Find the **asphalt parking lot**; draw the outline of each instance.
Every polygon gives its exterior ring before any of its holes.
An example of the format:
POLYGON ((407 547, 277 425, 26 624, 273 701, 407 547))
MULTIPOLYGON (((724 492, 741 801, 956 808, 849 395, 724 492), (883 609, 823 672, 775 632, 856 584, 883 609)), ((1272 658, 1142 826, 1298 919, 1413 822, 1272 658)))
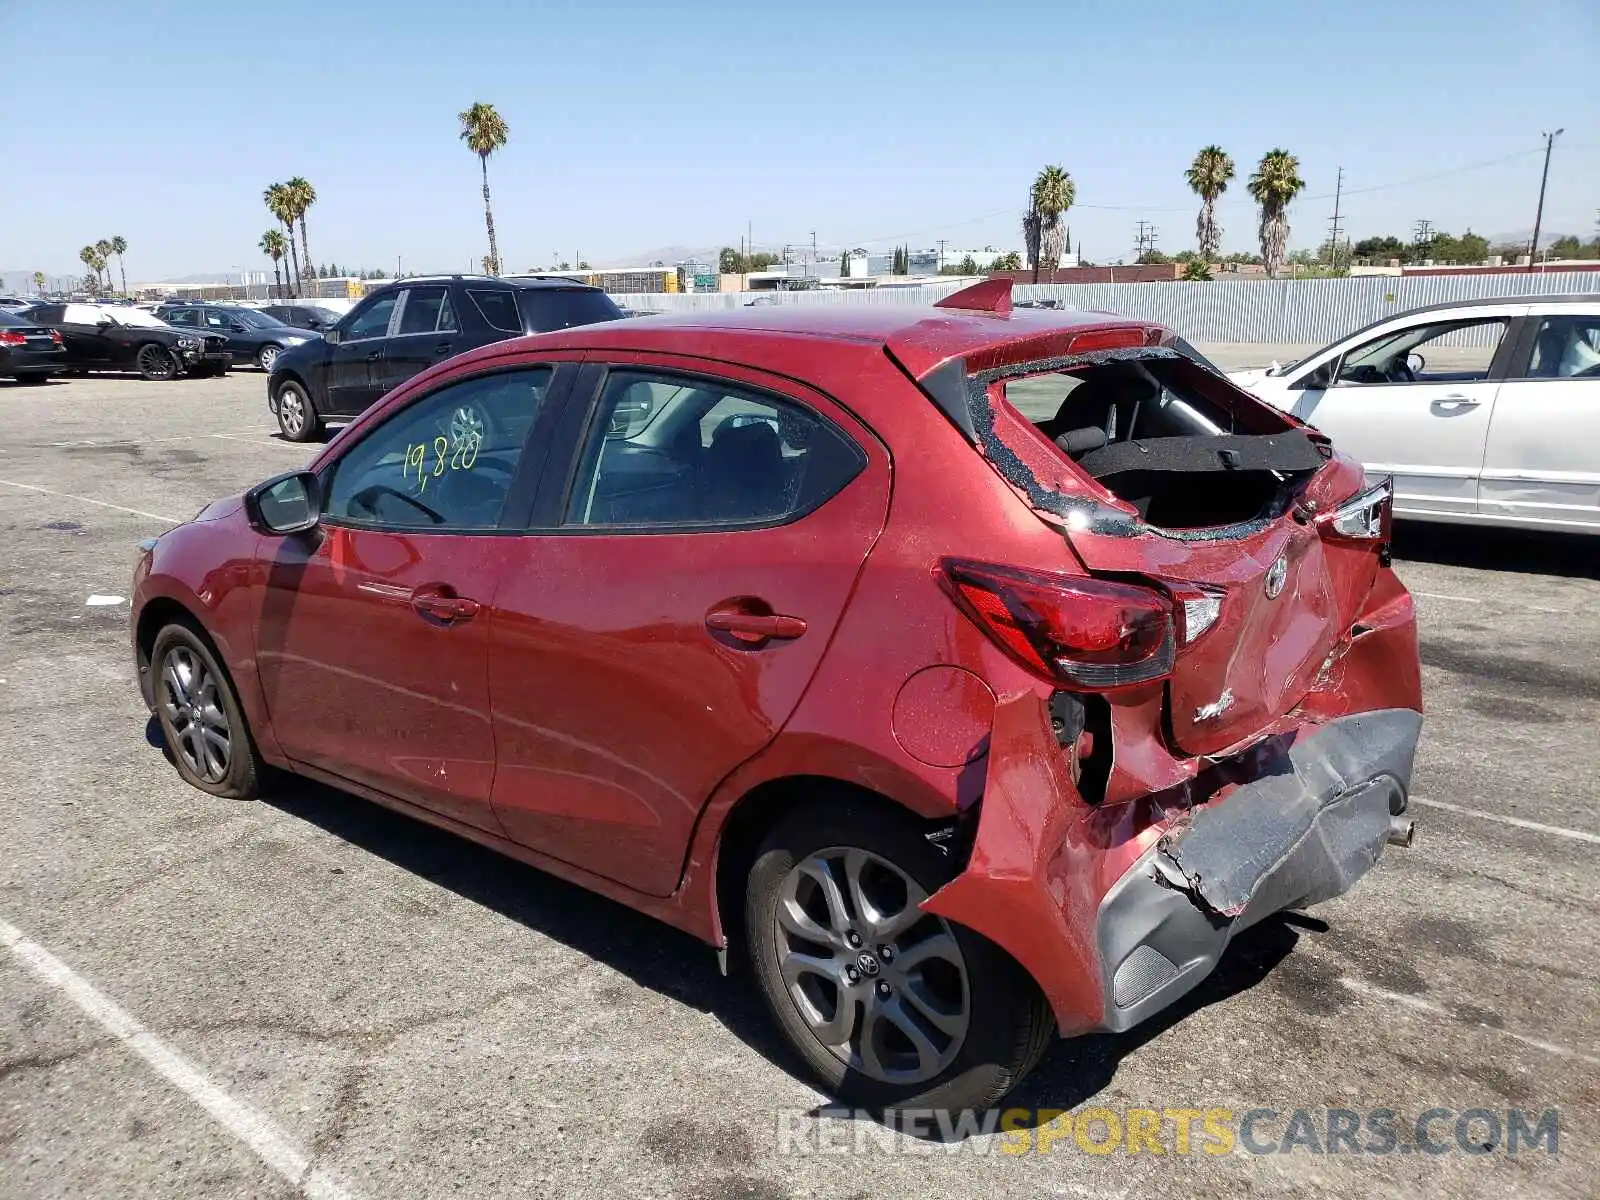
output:
MULTIPOLYGON (((279 441, 264 404, 262 375, 242 370, 225 379, 154 384, 110 377, 0 390, 0 942, 0 1194, 22 1197, 499 1196, 750 1198, 1133 1196, 1593 1196, 1600 1193, 1600 834, 1600 554, 1584 542, 1401 527, 1398 569, 1418 598, 1429 715, 1415 782, 1417 845, 1390 853, 1352 895, 1240 938, 1217 974, 1175 1010, 1130 1033, 1058 1043, 1011 1103, 1040 1109, 1275 1110, 1256 1140, 1280 1140, 1292 1111, 1395 1109, 1406 1147, 1412 1120, 1426 1109, 1559 1112, 1558 1151, 1468 1153, 1439 1122, 1446 1153, 1187 1153, 1086 1153, 1067 1135, 1046 1154, 993 1134, 946 1145, 810 1113, 824 1098, 798 1076, 745 982, 722 979, 709 949, 625 909, 330 788, 292 784, 264 803, 219 802, 184 786, 149 738, 128 649, 126 600, 136 543, 253 481, 304 463, 315 449, 279 441)), ((1219 348, 1225 367, 1291 355, 1294 348, 1219 348)))

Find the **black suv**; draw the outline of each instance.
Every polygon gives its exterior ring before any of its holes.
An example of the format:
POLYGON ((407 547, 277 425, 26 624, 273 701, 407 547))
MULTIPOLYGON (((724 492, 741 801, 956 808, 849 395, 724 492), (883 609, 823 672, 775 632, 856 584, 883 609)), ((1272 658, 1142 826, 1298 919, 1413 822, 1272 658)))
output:
POLYGON ((411 278, 374 290, 320 339, 284 351, 275 359, 268 383, 268 403, 285 437, 303 442, 317 435, 326 421, 352 419, 404 381, 447 358, 500 340, 620 318, 624 314, 604 291, 565 278, 454 276, 411 278))

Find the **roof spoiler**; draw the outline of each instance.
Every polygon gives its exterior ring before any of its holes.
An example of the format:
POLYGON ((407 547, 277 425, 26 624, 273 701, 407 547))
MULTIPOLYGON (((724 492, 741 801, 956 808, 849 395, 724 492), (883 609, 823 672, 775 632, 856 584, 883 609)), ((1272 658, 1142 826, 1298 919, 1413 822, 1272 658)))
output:
POLYGON ((997 315, 1008 315, 1012 310, 1012 298, 1013 280, 1008 277, 994 277, 958 290, 935 303, 935 308, 991 313, 997 315))

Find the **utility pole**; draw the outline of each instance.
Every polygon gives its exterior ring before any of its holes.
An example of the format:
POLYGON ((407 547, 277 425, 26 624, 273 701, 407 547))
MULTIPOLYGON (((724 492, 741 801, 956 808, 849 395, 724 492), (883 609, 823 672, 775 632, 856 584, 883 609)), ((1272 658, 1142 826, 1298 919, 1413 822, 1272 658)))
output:
POLYGON ((1538 259, 1538 244, 1542 221, 1542 213, 1554 140, 1564 132, 1564 128, 1559 128, 1552 133, 1548 132, 1543 134, 1546 140, 1545 155, 1534 228, 1527 270, 1531 273, 1535 270, 1538 259))
POLYGON ((1339 166, 1337 175, 1334 212, 1331 221, 1329 264, 1332 268, 1337 268, 1337 260, 1340 230, 1340 204, 1342 196, 1342 166, 1339 166))
POLYGON ((937 267, 939 273, 942 273, 945 263, 945 248, 947 239, 940 238, 938 242, 939 251, 937 267))
POLYGON ((1142 259, 1147 251, 1154 251, 1159 231, 1153 224, 1142 219, 1137 222, 1135 261, 1142 259))
POLYGON ((1415 222, 1413 228, 1414 244, 1424 255, 1429 250, 1433 239, 1433 227, 1431 221, 1423 218, 1415 222))

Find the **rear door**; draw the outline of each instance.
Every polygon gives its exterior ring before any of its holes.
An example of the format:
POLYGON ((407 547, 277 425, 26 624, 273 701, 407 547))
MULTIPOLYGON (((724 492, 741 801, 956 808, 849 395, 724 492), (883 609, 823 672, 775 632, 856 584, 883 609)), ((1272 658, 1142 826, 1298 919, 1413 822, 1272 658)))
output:
POLYGON ((405 289, 394 333, 385 341, 380 368, 380 387, 383 392, 391 390, 420 372, 455 354, 459 329, 448 286, 440 285, 413 285, 405 289))
POLYGON ((1482 515, 1512 522, 1600 530, 1600 311, 1528 316, 1510 371, 1496 398, 1478 494, 1482 515))
POLYGON ((719 780, 766 745, 788 719, 819 663, 865 558, 887 517, 891 465, 883 446, 828 397, 760 372, 692 359, 613 353, 587 368, 557 437, 569 450, 567 467, 547 469, 532 527, 511 556, 495 604, 489 668, 498 756, 493 808, 509 836, 527 846, 655 896, 677 886, 693 822, 719 780))

